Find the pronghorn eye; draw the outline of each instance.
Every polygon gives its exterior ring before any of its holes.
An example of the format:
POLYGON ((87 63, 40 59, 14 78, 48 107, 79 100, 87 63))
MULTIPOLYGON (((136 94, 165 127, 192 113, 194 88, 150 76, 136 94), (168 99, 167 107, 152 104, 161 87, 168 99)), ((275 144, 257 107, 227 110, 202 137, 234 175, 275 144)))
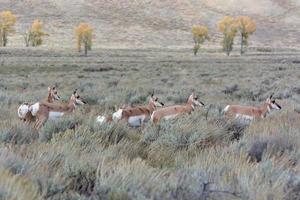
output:
POLYGON ((54 94, 57 94, 57 91, 55 91, 54 94))

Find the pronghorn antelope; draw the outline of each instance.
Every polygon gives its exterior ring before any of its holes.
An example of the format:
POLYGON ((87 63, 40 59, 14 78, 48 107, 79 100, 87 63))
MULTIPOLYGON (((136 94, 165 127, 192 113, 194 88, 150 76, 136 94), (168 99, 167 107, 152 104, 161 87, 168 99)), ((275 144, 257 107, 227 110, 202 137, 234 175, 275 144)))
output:
POLYGON ((281 106, 277 103, 276 103, 275 99, 271 98, 274 96, 272 95, 268 98, 267 98, 265 102, 259 107, 250 106, 232 105, 227 105, 223 111, 227 117, 231 117, 238 118, 246 120, 251 120, 257 118, 265 118, 268 113, 275 109, 276 110, 280 110, 281 108, 281 106))
POLYGON ((184 105, 175 105, 162 108, 155 111, 153 113, 151 117, 151 121, 155 124, 159 122, 162 119, 166 119, 166 120, 174 118, 179 115, 185 113, 190 113, 194 110, 195 106, 204 106, 204 103, 198 100, 197 94, 196 96, 194 92, 189 96, 187 103, 184 105))
POLYGON ((41 128, 43 125, 48 119, 51 120, 57 119, 67 113, 73 112, 76 107, 76 105, 81 105, 86 104, 78 94, 77 90, 75 90, 72 94, 68 102, 64 102, 52 103, 45 102, 37 103, 31 106, 30 106, 29 110, 31 111, 32 115, 36 117, 36 122, 34 126, 37 130, 41 128))
POLYGON ((144 106, 128 107, 124 109, 119 109, 117 112, 113 113, 112 117, 113 121, 117 122, 118 121, 122 121, 127 123, 131 126, 135 127, 139 126, 143 126, 146 119, 149 119, 154 110, 158 107, 162 107, 164 104, 158 100, 159 99, 152 94, 149 100, 149 101, 148 105, 144 106))
MULTIPOLYGON (((18 111, 18 117, 22 120, 26 122, 30 122, 34 121, 34 115, 33 117, 30 111, 29 113, 29 107, 34 104, 27 103, 23 103, 23 104, 19 106, 18 111)), ((48 87, 48 95, 46 99, 42 101, 52 103, 56 100, 59 100, 60 98, 59 94, 58 96, 57 88, 55 87, 48 87)))

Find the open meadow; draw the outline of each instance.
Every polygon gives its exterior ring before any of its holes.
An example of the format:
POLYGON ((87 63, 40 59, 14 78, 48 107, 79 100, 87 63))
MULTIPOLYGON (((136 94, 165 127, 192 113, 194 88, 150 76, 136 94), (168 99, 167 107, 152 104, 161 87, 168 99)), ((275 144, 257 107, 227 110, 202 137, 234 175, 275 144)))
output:
POLYGON ((300 51, 292 49, 252 48, 242 57, 234 53, 229 57, 213 49, 204 49, 195 57, 190 49, 140 49, 136 50, 108 49, 93 49, 86 58, 71 50, 46 50, 42 48, 8 48, 0 48, 0 199, 192 199, 269 199, 300 199, 300 72, 300 51), (101 126, 95 122, 97 115, 111 114, 117 106, 147 104, 149 96, 153 91, 165 105, 184 104, 193 90, 205 104, 205 108, 197 108, 192 114, 168 121, 162 121, 157 127, 148 122, 144 128, 131 128, 123 124, 110 123, 101 126), (55 84, 62 99, 67 101, 74 89, 78 89, 79 94, 88 104, 76 108, 75 112, 67 115, 58 120, 49 122, 38 132, 25 125, 17 116, 17 107, 24 102, 36 102, 47 97, 47 88, 55 84), (228 104, 261 105, 272 92, 283 110, 272 112, 267 118, 255 121, 248 126, 223 118, 222 109, 228 104))

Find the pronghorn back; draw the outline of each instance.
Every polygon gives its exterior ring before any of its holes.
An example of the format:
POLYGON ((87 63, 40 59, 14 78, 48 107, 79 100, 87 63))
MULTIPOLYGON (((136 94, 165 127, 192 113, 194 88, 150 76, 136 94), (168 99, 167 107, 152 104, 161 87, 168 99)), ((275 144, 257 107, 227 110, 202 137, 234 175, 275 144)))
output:
MULTIPOLYGON (((18 109, 18 117, 22 120, 26 122, 30 123, 34 121, 35 121, 35 117, 30 110, 30 106, 31 108, 34 104, 35 105, 35 107, 39 107, 39 102, 33 104, 27 103, 23 103, 18 109)), ((43 101, 41 102, 47 102, 51 103, 60 98, 58 94, 57 89, 56 87, 50 87, 49 85, 48 89, 48 93, 47 98, 43 101)))
POLYGON ((153 112, 153 113, 151 117, 151 121, 155 123, 156 123, 162 119, 163 118, 164 118, 168 119, 173 118, 179 115, 179 114, 186 113, 190 113, 192 112, 192 108, 191 106, 181 105, 173 105, 175 106, 171 106, 159 109, 153 112))
POLYGON ((151 115, 156 108, 156 107, 160 107, 164 105, 164 104, 159 101, 157 97, 156 97, 152 94, 149 100, 148 105, 143 106, 129 107, 128 107, 124 109, 120 109, 116 112, 113 115, 113 119, 114 121, 118 121, 120 120, 127 123, 131 126, 143 126, 144 123, 146 119, 149 119, 151 115))
POLYGON ((276 110, 280 110, 281 108, 281 106, 273 99, 272 98, 273 95, 272 95, 268 98, 267 98, 265 102, 259 107, 252 106, 232 105, 227 105, 224 109, 223 111, 226 116, 228 117, 243 118, 247 119, 260 118, 264 118, 270 112, 275 109, 276 110))
POLYGON ((68 102, 51 103, 45 102, 41 102, 36 113, 36 121, 35 126, 34 126, 37 130, 41 128, 45 122, 49 119, 57 119, 64 115, 65 113, 69 113, 73 111, 75 108, 77 103, 79 105, 86 104, 78 94, 76 89, 71 96, 68 102))
POLYGON ((198 101, 198 97, 194 94, 196 93, 192 93, 189 97, 186 104, 184 105, 175 105, 162 108, 155 111, 153 113, 151 117, 151 121, 156 124, 158 122, 162 119, 170 119, 175 117, 181 114, 186 113, 191 113, 193 110, 195 106, 204 106, 204 104, 202 102, 198 101))
POLYGON ((237 114, 242 115, 248 116, 256 118, 258 118, 262 116, 263 110, 260 109, 260 108, 249 106, 231 105, 227 105, 224 110, 225 115, 231 117, 235 117, 237 114))

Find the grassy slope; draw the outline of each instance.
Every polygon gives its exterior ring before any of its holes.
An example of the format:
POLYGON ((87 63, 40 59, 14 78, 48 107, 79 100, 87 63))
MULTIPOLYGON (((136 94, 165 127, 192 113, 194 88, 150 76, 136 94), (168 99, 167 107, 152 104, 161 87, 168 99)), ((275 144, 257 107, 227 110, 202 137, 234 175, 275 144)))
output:
MULTIPOLYGON (((207 24, 211 30, 212 40, 207 47, 211 47, 219 44, 220 40, 220 35, 216 30, 216 22, 221 19, 224 15, 248 15, 254 18, 257 22, 258 29, 252 40, 251 45, 258 46, 289 47, 299 47, 299 9, 298 1, 292 0, 269 0, 261 1, 257 0, 253 1, 247 0, 240 1, 236 0, 229 1, 213 0, 164 0, 166 1, 152 0, 135 1, 121 0, 106 1, 100 0, 70 0, 66 1, 52 0, 28 0, 24 1, 12 0, 1 0, 1 9, 9 9, 17 14, 19 23, 17 24, 18 33, 22 33, 25 28, 29 26, 33 19, 38 18, 44 21, 50 35, 47 40, 46 45, 51 48, 64 47, 74 47, 73 34, 74 26, 80 22, 85 21, 90 22, 96 29, 95 47, 113 47, 118 48, 127 47, 131 48, 144 47, 189 47, 191 43, 190 27, 194 24, 198 23, 207 24)), ((23 43, 21 35, 15 34, 12 45, 22 47, 23 43)))

